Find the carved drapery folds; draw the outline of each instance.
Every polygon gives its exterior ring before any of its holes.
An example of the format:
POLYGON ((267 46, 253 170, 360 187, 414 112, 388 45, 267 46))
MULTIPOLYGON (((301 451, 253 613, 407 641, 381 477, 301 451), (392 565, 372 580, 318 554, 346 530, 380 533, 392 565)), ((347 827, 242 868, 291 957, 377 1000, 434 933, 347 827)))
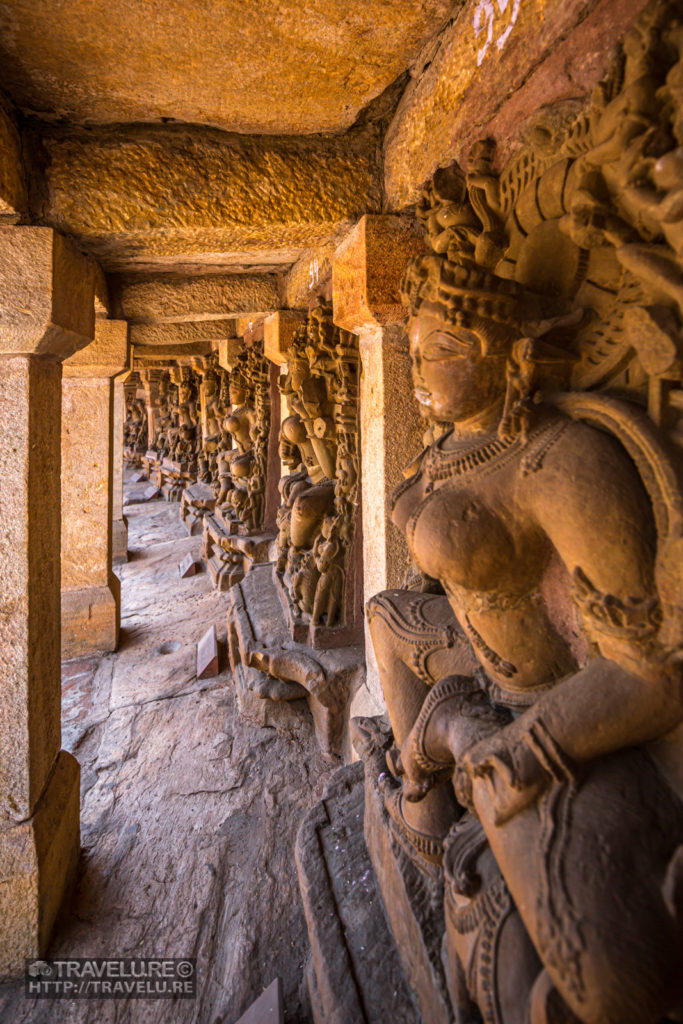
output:
POLYGON ((278 517, 278 571, 288 594, 294 618, 314 626, 333 627, 344 621, 345 593, 349 554, 354 534, 358 492, 359 455, 358 450, 358 354, 356 337, 333 326, 331 306, 321 303, 310 312, 307 325, 297 333, 289 351, 288 373, 281 383, 281 393, 286 401, 289 415, 283 422, 280 439, 281 456, 291 472, 280 481, 282 503, 278 517))
POLYGON ((683 300, 683 29, 672 7, 648 8, 628 34, 611 76, 597 88, 587 110, 558 129, 558 118, 539 117, 530 145, 498 176, 493 145, 485 139, 472 149, 466 171, 455 165, 438 170, 419 208, 433 252, 412 260, 404 280, 416 396, 429 419, 450 425, 418 458, 393 497, 392 518, 403 529, 424 583, 415 590, 380 593, 367 608, 395 743, 385 754, 367 725, 357 730, 379 802, 365 807, 375 869, 395 935, 406 934, 405 917, 412 916, 419 939, 403 958, 423 1008, 448 996, 457 1018, 477 1011, 487 1024, 520 1020, 654 1023, 675 1012, 683 996, 683 847, 681 670, 683 517, 680 442, 683 300), (439 958, 445 928, 446 975, 439 958))

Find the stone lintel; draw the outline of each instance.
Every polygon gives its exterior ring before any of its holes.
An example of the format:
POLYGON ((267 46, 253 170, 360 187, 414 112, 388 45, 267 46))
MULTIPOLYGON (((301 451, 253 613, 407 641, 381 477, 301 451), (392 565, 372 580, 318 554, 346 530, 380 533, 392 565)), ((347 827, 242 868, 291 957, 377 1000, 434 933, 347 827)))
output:
POLYGON ((333 315, 335 324, 344 329, 357 333, 380 326, 402 323, 406 320, 406 311, 400 300, 400 284, 408 260, 425 249, 417 224, 412 219, 389 215, 365 215, 337 248, 333 262, 333 315))
POLYGON ((298 259, 281 279, 282 307, 293 309, 309 308, 311 302, 316 299, 324 283, 330 279, 334 254, 337 247, 348 233, 348 229, 344 229, 328 240, 308 250, 298 259))
POLYGON ((124 277, 120 283, 117 312, 132 323, 146 323, 167 324, 206 321, 223 321, 228 318, 243 315, 253 318, 279 308, 280 300, 277 279, 272 274, 216 274, 187 277, 166 274, 142 278, 124 277))
MULTIPOLYGON (((259 342, 263 342, 264 338, 264 328, 265 316, 249 322, 246 328, 242 327, 242 331, 238 330, 238 335, 241 334, 243 339, 244 345, 247 347, 259 342)), ((243 321, 238 321, 239 325, 243 321)))
MULTIPOLYGON (((379 211, 382 199, 378 125, 370 124, 341 136, 319 135, 293 137, 239 135, 179 125, 140 125, 86 130, 41 127, 39 143, 49 162, 45 200, 40 212, 48 224, 71 235, 110 272, 134 272, 138 268, 172 271, 174 266, 282 266, 298 259, 302 252, 347 229, 365 210, 379 211)), ((238 312, 273 312, 281 301, 254 302, 250 297, 238 312)), ((219 316, 224 317, 230 309, 223 306, 219 316)))
POLYGON ((264 354, 271 362, 281 365, 287 362, 287 353, 297 329, 306 323, 306 311, 292 310, 280 310, 265 318, 264 325, 264 354))
POLYGON ((97 318, 95 325, 95 336, 93 341, 63 362, 63 377, 112 378, 129 370, 128 323, 124 320, 109 320, 97 318))
POLYGON ((0 217, 4 223, 12 223, 24 215, 29 204, 21 154, 21 139, 13 118, 6 104, 0 99, 0 217))
POLYGON ((51 355, 63 360, 90 342, 94 335, 94 297, 95 271, 93 262, 79 253, 70 241, 52 228, 23 226, 19 227, 0 227, 0 353, 7 355, 51 355))
POLYGON ((130 330, 130 337, 131 343, 137 346, 150 346, 157 345, 167 347, 177 344, 192 344, 197 342, 218 341, 236 336, 236 323, 234 319, 224 319, 222 320, 201 320, 196 322, 190 321, 179 323, 155 323, 133 324, 130 330))

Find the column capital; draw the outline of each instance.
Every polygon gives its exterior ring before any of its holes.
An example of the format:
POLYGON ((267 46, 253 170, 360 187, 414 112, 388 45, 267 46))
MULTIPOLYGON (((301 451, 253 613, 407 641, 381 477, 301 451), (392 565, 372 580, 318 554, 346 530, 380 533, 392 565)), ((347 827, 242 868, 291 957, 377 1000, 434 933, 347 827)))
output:
POLYGON ((368 329, 405 322, 406 313, 400 299, 400 284, 408 259, 426 250, 417 222, 410 218, 393 215, 376 215, 366 214, 358 223, 336 249, 333 261, 333 318, 336 325, 355 334, 368 329))
POLYGON ((307 316, 305 310, 279 310, 264 319, 264 354, 267 359, 278 365, 286 363, 288 359, 288 351, 297 330, 306 324, 307 316))
POLYGON ((95 323, 94 340, 63 362, 63 377, 100 378, 112 378, 130 369, 130 351, 128 341, 128 323, 124 320, 110 320, 97 318, 95 323))
POLYGON ((68 239, 51 228, 28 226, 0 227, 0 353, 6 355, 50 355, 63 360, 93 340, 95 269, 94 263, 78 251, 68 239))
POLYGON ((238 356, 243 349, 244 344, 242 336, 223 340, 218 343, 218 363, 221 368, 229 372, 233 370, 237 362, 238 356))

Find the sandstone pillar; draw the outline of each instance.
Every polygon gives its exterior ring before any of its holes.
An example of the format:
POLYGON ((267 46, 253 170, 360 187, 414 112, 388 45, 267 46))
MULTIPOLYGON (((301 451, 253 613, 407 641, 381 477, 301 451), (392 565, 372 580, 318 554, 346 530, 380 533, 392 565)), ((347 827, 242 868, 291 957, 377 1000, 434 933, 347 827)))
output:
POLYGON ((97 319, 93 343, 64 362, 62 394, 62 527, 61 536, 62 568, 61 572, 62 658, 68 658, 117 649, 120 622, 120 584, 112 570, 114 377, 126 368, 128 354, 127 325, 125 321, 97 319))
POLYGON ((113 440, 112 444, 113 460, 112 535, 112 560, 114 565, 127 561, 128 554, 127 550, 128 532, 127 520, 123 513, 123 449, 126 402, 125 398, 124 381, 125 375, 121 375, 114 380, 113 389, 113 440))
POLYGON ((0 242, 0 421, 4 443, 0 447, 0 563, 3 567, 0 618, 0 979, 23 971, 24 958, 44 954, 58 909, 75 875, 79 849, 79 765, 73 757, 60 749, 60 466, 61 360, 92 339, 94 267, 61 236, 47 227, 1 227, 0 242))
MULTIPOLYGON (((391 523, 386 506, 387 498, 402 478, 403 467, 421 450, 424 427, 412 390, 407 336, 404 327, 406 312, 400 301, 400 280, 410 257, 424 248, 411 221, 401 217, 365 215, 338 248, 333 261, 333 294, 334 320, 337 325, 358 335, 362 369, 360 395, 364 602, 382 590, 399 586, 410 563, 404 536, 391 523)), ((379 711, 385 706, 366 622, 367 687, 370 701, 366 708, 351 709, 355 713, 379 711)))

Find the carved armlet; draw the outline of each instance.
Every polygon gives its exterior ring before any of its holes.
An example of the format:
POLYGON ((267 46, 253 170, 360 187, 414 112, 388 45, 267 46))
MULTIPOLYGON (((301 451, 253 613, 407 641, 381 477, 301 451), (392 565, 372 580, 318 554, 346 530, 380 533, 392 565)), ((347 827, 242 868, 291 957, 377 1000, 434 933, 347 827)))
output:
POLYGON ((653 637, 658 631, 662 623, 662 609, 657 596, 650 596, 642 599, 634 598, 622 599, 612 594, 601 592, 594 586, 582 570, 578 566, 572 575, 573 582, 572 597, 583 619, 597 630, 625 640, 641 640, 653 637))

